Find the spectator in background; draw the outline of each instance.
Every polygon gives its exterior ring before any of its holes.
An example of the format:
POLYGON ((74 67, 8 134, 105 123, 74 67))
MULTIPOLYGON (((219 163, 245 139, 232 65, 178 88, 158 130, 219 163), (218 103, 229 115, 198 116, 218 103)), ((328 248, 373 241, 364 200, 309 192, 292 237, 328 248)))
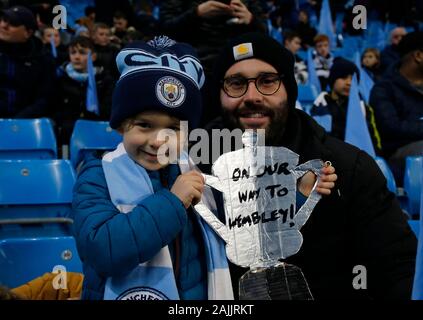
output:
POLYGON ((43 50, 42 42, 37 38, 33 36, 34 32, 37 28, 35 17, 29 9, 21 6, 15 6, 0 12, 0 118, 32 118, 48 116, 50 111, 49 108, 54 89, 55 66, 51 55, 43 50))
POLYGON ((314 45, 313 39, 317 34, 317 30, 311 26, 309 20, 309 16, 306 10, 300 10, 300 11, 298 15, 298 22, 294 30, 297 32, 302 40, 302 45, 303 49, 307 50, 309 47, 314 45))
POLYGON ((87 6, 84 11, 86 17, 94 24, 96 21, 96 11, 95 7, 91 6, 87 6))
POLYGON ((46 26, 41 31, 41 39, 44 45, 46 51, 51 53, 56 63, 56 67, 61 66, 66 60, 67 62, 68 56, 67 47, 61 44, 61 40, 59 30, 50 26, 46 26), (52 46, 51 39, 53 37, 53 43, 55 47, 57 56, 54 58, 52 46))
POLYGON ((204 96, 208 97, 204 102, 204 107, 203 122, 207 122, 218 115, 219 111, 209 97, 212 97, 211 90, 209 83, 211 76, 214 63, 219 51, 229 38, 250 31, 260 31, 265 32, 266 28, 264 23, 262 7, 258 1, 246 0, 199 1, 195 0, 168 0, 161 3, 160 19, 162 31, 166 34, 178 41, 186 42, 192 45, 197 49, 200 60, 204 68, 206 79, 206 83, 204 89, 204 96))
POLYGON ((408 156, 423 154, 423 41, 423 31, 406 34, 398 46, 401 58, 384 76, 380 82, 376 83, 371 92, 370 103, 374 108, 378 127, 381 133, 384 155, 388 158, 398 182, 402 181, 403 170, 404 166, 404 159, 408 156))
POLYGON ((368 48, 366 49, 365 49, 361 57, 361 64, 363 68, 370 76, 374 81, 376 81, 380 80, 381 76, 381 72, 380 67, 381 64, 380 59, 380 53, 378 49, 374 48, 368 48))
POLYGON ((301 39, 297 33, 293 32, 287 32, 284 36, 284 44, 285 48, 289 50, 293 54, 295 59, 294 72, 295 78, 298 84, 303 84, 307 83, 308 77, 307 66, 304 60, 296 54, 301 47, 301 39))
POLYGON ((108 25, 113 25, 113 15, 116 11, 120 11, 125 13, 128 17, 132 23, 134 13, 131 4, 134 1, 126 0, 94 0, 96 11, 96 21, 99 22, 104 23, 108 25))
POLYGON ((111 74, 114 79, 117 79, 119 76, 115 61, 119 48, 116 46, 111 44, 111 31, 109 26, 103 23, 96 23, 92 32, 92 39, 94 43, 95 50, 97 55, 96 66, 100 66, 104 68, 107 72, 111 74))
POLYGON ((85 34, 81 34, 81 32, 85 32, 85 29, 81 30, 79 29, 82 27, 86 28, 88 32, 88 38, 90 33, 93 29, 95 24, 96 16, 96 11, 95 7, 89 6, 87 6, 84 10, 85 16, 81 17, 75 21, 76 25, 75 26, 75 35, 78 36, 86 36, 85 34))
MULTIPOLYGON (((334 60, 333 65, 330 70, 330 74, 328 80, 328 84, 330 88, 329 92, 322 92, 316 99, 310 112, 312 116, 331 115, 332 119, 331 130, 329 134, 343 141, 345 140, 346 123, 352 76, 356 74, 358 81, 360 76, 359 71, 355 64, 343 58, 339 57, 334 60)), ((361 107, 365 115, 370 135, 372 139, 373 145, 377 154, 381 154, 381 144, 380 137, 375 124, 374 112, 370 106, 366 105, 362 99, 360 99, 361 107)))
POLYGON ((381 53, 381 71, 384 72, 390 67, 400 60, 400 55, 398 51, 398 45, 403 37, 407 34, 406 28, 401 27, 397 27, 392 30, 390 36, 390 44, 383 49, 381 53))
POLYGON ((87 110, 86 101, 88 78, 87 67, 88 55, 91 51, 93 62, 97 58, 92 41, 88 38, 84 37, 76 37, 71 42, 69 46, 69 60, 71 61, 63 66, 63 75, 60 79, 57 95, 57 104, 61 107, 56 111, 55 118, 58 129, 58 146, 68 144, 73 130, 74 124, 77 119, 108 120, 110 116, 111 100, 111 94, 113 87, 113 82, 111 77, 103 67, 95 67, 95 77, 100 111, 98 115, 87 110))
POLYGON ((142 32, 140 37, 146 41, 152 39, 156 34, 159 27, 160 9, 160 0, 137 0, 134 4, 134 9, 135 15, 133 25, 138 31, 142 32))
POLYGON ((330 52, 330 42, 328 36, 322 34, 318 34, 314 39, 315 50, 313 53, 313 58, 317 75, 319 79, 322 91, 325 91, 327 86, 330 69, 332 66, 334 58, 330 52))
POLYGON ((171 0, 165 1, 161 4, 161 24, 163 31, 173 36, 181 41, 185 41, 194 45, 199 53, 199 57, 206 71, 206 75, 211 73, 215 57, 221 48, 231 36, 254 30, 260 30, 265 31, 265 26, 262 20, 262 9, 260 5, 254 1, 247 0, 245 1, 236 0, 222 1, 194 1, 171 0))
POLYGON ((111 28, 111 32, 112 36, 111 41, 115 44, 120 48, 125 46, 126 44, 125 40, 128 34, 128 33, 132 33, 137 30, 133 27, 129 25, 129 21, 127 17, 123 12, 118 11, 114 13, 113 20, 113 27, 111 28))
POLYGON ((8 0, 10 6, 20 5, 26 7, 32 11, 36 19, 37 23, 38 29, 40 29, 51 24, 53 20, 55 15, 53 13, 53 7, 60 4, 58 0, 50 0, 36 1, 38 0, 27 1, 17 0, 19 1, 8 0))

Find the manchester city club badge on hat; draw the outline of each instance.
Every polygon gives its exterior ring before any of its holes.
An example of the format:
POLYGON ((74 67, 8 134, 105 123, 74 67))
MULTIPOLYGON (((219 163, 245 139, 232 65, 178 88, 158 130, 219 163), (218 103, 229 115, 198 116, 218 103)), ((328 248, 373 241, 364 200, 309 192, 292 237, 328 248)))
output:
POLYGON ((186 94, 186 90, 183 84, 179 80, 174 77, 167 76, 160 79, 159 80, 156 85, 156 93, 157 97, 162 104, 169 107, 174 108, 178 107, 184 102, 186 94))

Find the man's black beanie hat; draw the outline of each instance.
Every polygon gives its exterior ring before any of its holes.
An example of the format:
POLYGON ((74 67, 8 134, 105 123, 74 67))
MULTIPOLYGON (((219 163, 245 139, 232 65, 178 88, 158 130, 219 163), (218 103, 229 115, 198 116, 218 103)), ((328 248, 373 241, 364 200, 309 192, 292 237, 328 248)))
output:
POLYGON ((248 59, 258 59, 268 63, 273 66, 282 77, 282 81, 285 87, 287 94, 289 107, 293 109, 296 103, 298 91, 294 73, 294 64, 295 62, 293 54, 272 38, 262 33, 247 33, 230 40, 217 57, 214 72, 214 79, 216 87, 221 87, 220 83, 223 79, 226 72, 232 65, 240 61, 248 59))

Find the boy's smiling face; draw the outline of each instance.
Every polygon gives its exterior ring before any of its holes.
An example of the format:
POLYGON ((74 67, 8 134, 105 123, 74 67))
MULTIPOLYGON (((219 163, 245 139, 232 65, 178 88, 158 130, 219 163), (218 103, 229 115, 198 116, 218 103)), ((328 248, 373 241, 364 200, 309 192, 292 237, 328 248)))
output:
POLYGON ((170 153, 179 155, 181 144, 184 135, 181 131, 180 120, 165 113, 154 111, 144 111, 127 122, 126 120, 119 131, 123 136, 123 141, 125 149, 128 154, 133 160, 146 169, 152 171, 158 170, 168 165, 165 160, 169 158, 170 153), (164 147, 165 143, 169 148, 164 147))

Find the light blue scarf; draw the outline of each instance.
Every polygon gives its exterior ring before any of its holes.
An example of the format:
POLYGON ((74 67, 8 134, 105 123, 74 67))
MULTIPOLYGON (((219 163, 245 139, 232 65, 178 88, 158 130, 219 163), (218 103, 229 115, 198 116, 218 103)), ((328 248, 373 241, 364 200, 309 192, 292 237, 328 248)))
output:
POLYGON ((80 82, 82 83, 87 81, 88 77, 88 73, 78 72, 78 71, 74 69, 73 65, 70 63, 68 63, 65 68, 65 71, 68 76, 72 79, 78 82, 80 82))
MULTIPOLYGON (((147 262, 140 264, 127 275, 122 277, 108 278, 106 282, 104 300, 149 300, 162 299, 178 300, 179 296, 168 246, 161 249, 154 258, 147 262)), ((150 179, 145 169, 137 164, 128 156, 122 143, 120 143, 116 150, 105 155, 102 160, 103 168, 112 202, 122 213, 128 213, 144 199, 154 193, 150 179)), ((213 300, 222 300, 233 299, 233 293, 227 260, 223 240, 196 214, 203 235, 208 274, 208 299, 213 300)), ((203 194, 203 198, 207 198, 207 202, 214 201, 211 190, 206 188, 203 194)), ((194 169, 193 164, 181 166, 181 173, 194 169)), ((187 154, 182 156, 187 160, 187 154)))

